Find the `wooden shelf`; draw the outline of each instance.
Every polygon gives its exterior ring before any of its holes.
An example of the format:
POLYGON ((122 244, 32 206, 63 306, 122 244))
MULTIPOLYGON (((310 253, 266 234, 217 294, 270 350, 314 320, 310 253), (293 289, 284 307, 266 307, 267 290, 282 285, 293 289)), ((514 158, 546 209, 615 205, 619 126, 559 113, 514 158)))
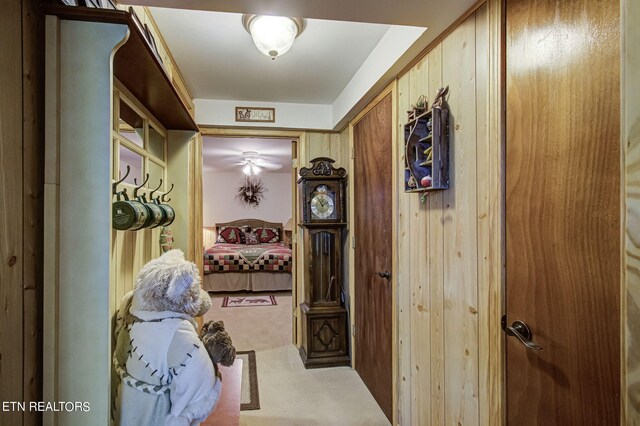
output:
POLYGON ((142 31, 129 13, 125 11, 93 8, 55 5, 45 5, 43 9, 45 14, 58 16, 60 19, 92 22, 115 23, 128 25, 131 33, 125 44, 116 51, 113 64, 114 75, 168 130, 186 130, 199 131, 198 127, 164 69, 162 64, 149 45, 142 31))
POLYGON ((421 192, 448 189, 449 183, 449 149, 448 126, 448 108, 445 102, 439 102, 436 106, 432 106, 431 109, 416 116, 414 120, 409 121, 404 127, 405 158, 404 187, 405 192, 421 192), (421 182, 430 183, 428 187, 421 186, 421 182))

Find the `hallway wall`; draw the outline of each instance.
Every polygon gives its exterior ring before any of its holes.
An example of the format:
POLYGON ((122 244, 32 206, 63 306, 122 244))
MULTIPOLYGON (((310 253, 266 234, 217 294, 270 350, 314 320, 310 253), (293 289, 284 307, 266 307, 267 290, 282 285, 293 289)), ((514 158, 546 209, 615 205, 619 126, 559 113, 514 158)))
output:
MULTIPOLYGON (((404 176, 404 125, 407 121, 407 112, 422 94, 431 102, 439 87, 449 86, 450 126, 450 186, 448 190, 430 193, 422 203, 420 194, 399 192, 397 227, 399 242, 397 257, 399 364, 398 396, 399 423, 403 425, 480 424, 498 424, 500 392, 496 367, 500 368, 499 352, 488 334, 490 321, 500 321, 492 316, 501 282, 499 221, 499 140, 492 132, 490 108, 491 71, 495 69, 490 38, 494 36, 489 8, 499 2, 489 1, 466 19, 398 80, 397 154, 400 164, 396 165, 396 186, 401 189, 404 176)), ((498 100, 491 99, 496 109, 498 100)))
MULTIPOLYGON (((0 64, 0 173, 0 260, 0 298, 3 307, 0 314, 0 401, 42 401, 42 339, 43 231, 44 133, 44 56, 44 17, 36 0, 8 0, 3 3, 0 18, 0 50, 2 57, 0 64)), ((23 425, 37 425, 39 420, 39 412, 13 410, 0 413, 0 424, 23 425)))

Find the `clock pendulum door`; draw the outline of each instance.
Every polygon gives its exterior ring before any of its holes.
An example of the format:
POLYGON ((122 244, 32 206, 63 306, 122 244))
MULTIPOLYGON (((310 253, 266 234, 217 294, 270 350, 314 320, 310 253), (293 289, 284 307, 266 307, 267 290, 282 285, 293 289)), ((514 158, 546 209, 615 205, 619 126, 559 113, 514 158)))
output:
POLYGON ((347 320, 347 310, 342 306, 339 274, 341 273, 340 247, 342 246, 342 229, 338 227, 320 229, 309 228, 305 229, 305 240, 308 244, 307 248, 309 261, 307 274, 309 278, 305 300, 300 306, 301 310, 303 327, 300 354, 306 368, 311 368, 344 365, 351 365, 348 351, 347 320))

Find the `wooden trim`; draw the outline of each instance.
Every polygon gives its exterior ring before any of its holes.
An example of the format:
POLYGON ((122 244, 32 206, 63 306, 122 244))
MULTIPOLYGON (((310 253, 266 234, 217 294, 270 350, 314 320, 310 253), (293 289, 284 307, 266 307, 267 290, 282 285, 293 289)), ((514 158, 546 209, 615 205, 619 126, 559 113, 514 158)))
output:
MULTIPOLYGON (((299 166, 298 157, 298 149, 299 141, 293 139, 291 149, 292 172, 291 175, 291 195, 292 193, 291 218, 292 224, 290 246, 293 254, 297 252, 297 225, 298 221, 297 214, 298 199, 297 180, 299 166)), ((292 278, 292 323, 293 327, 292 340, 292 344, 298 347, 301 345, 301 337, 299 338, 300 325, 298 321, 298 302, 299 296, 297 285, 297 256, 292 256, 292 266, 291 270, 292 278)))
POLYGON ((479 0, 468 9, 457 19, 424 48, 417 56, 398 73, 397 77, 398 79, 408 72, 430 52, 436 46, 440 43, 450 34, 456 29, 470 16, 488 0, 479 0))
POLYGON ((395 79, 377 94, 374 99, 367 104, 349 123, 350 126, 354 126, 356 124, 372 109, 389 94, 392 93, 395 87, 395 79))
MULTIPOLYGON (((392 117, 391 121, 392 131, 392 141, 391 145, 392 153, 392 212, 398 212, 398 194, 399 182, 397 182, 398 166, 397 150, 395 149, 398 133, 397 119, 398 115, 398 110, 397 87, 398 82, 395 78, 391 85, 392 107, 392 117)), ((392 292, 392 342, 398 342, 399 331, 398 326, 398 312, 397 308, 398 292, 398 282, 397 277, 398 263, 397 259, 398 251, 398 246, 394 243, 392 246, 392 276, 391 280, 392 292)), ((399 362, 398 345, 393 343, 392 352, 392 424, 398 424, 398 398, 399 362)), ((392 242, 398 241, 398 232, 397 228, 398 222, 396 214, 392 214, 392 242)))
MULTIPOLYGON (((23 333, 24 362, 23 383, 23 402, 43 401, 43 301, 44 215, 44 104, 44 68, 45 22, 38 0, 24 0, 22 4, 22 64, 23 68, 22 81, 23 105, 23 231, 23 280, 24 286, 22 307, 24 324, 23 333)), ((34 425, 39 423, 39 413, 28 410, 24 414, 24 425, 34 425)))
POLYGON ((506 88, 504 79, 505 63, 505 40, 504 27, 505 21, 504 4, 503 0, 489 0, 487 4, 489 64, 488 77, 488 109, 487 113, 488 157, 488 224, 484 226, 488 234, 488 263, 486 263, 484 288, 480 291, 482 307, 487 313, 487 317, 479 328, 480 393, 484 393, 486 397, 480 399, 480 424, 487 426, 506 423, 505 410, 505 359, 504 336, 500 322, 504 312, 505 294, 505 271, 503 266, 505 255, 505 133, 505 113, 504 109, 506 88))
POLYGON ((295 138, 299 138, 308 131, 304 129, 296 130, 255 128, 240 127, 236 128, 223 127, 207 126, 200 126, 200 131, 203 136, 207 135, 233 137, 252 137, 275 138, 286 138, 290 137, 295 138))
POLYGON ((192 94, 175 59, 164 38, 155 20, 151 11, 147 6, 142 6, 148 18, 151 25, 155 31, 171 62, 172 68, 172 79, 177 81, 180 90, 177 92, 183 91, 188 98, 187 101, 189 109, 194 109, 195 106, 193 100, 194 99, 192 94), (175 71, 178 78, 174 78, 173 71, 175 71))
MULTIPOLYGON (((351 177, 352 182, 348 186, 347 227, 349 229, 348 254, 349 261, 347 266, 348 270, 349 300, 349 319, 350 323, 349 342, 351 353, 351 368, 355 370, 356 366, 355 353, 356 344, 355 343, 355 252, 355 247, 353 243, 355 240, 354 232, 355 228, 354 212, 355 206, 354 197, 355 199, 355 189, 353 183, 355 176, 351 177)), ((354 148, 354 123, 349 122, 348 127, 348 139, 350 156, 349 157, 349 170, 352 175, 355 169, 354 148)))

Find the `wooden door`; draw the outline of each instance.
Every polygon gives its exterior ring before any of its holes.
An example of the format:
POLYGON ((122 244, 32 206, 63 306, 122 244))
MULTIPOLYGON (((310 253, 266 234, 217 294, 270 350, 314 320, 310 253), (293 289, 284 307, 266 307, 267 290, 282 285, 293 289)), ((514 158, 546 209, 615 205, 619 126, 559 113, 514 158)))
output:
POLYGON ((544 349, 529 350, 513 336, 506 338, 507 417, 509 425, 618 425, 620 416, 620 248, 619 53, 619 0, 507 0, 506 5, 506 298, 507 325, 519 319, 529 326, 533 334, 532 340, 544 349))
POLYGON ((377 272, 392 271, 392 165, 391 161, 392 145, 392 104, 391 95, 387 95, 354 126, 354 171, 351 176, 354 189, 355 281, 355 368, 358 373, 390 421, 392 417, 392 290, 390 280, 379 276, 377 272))

